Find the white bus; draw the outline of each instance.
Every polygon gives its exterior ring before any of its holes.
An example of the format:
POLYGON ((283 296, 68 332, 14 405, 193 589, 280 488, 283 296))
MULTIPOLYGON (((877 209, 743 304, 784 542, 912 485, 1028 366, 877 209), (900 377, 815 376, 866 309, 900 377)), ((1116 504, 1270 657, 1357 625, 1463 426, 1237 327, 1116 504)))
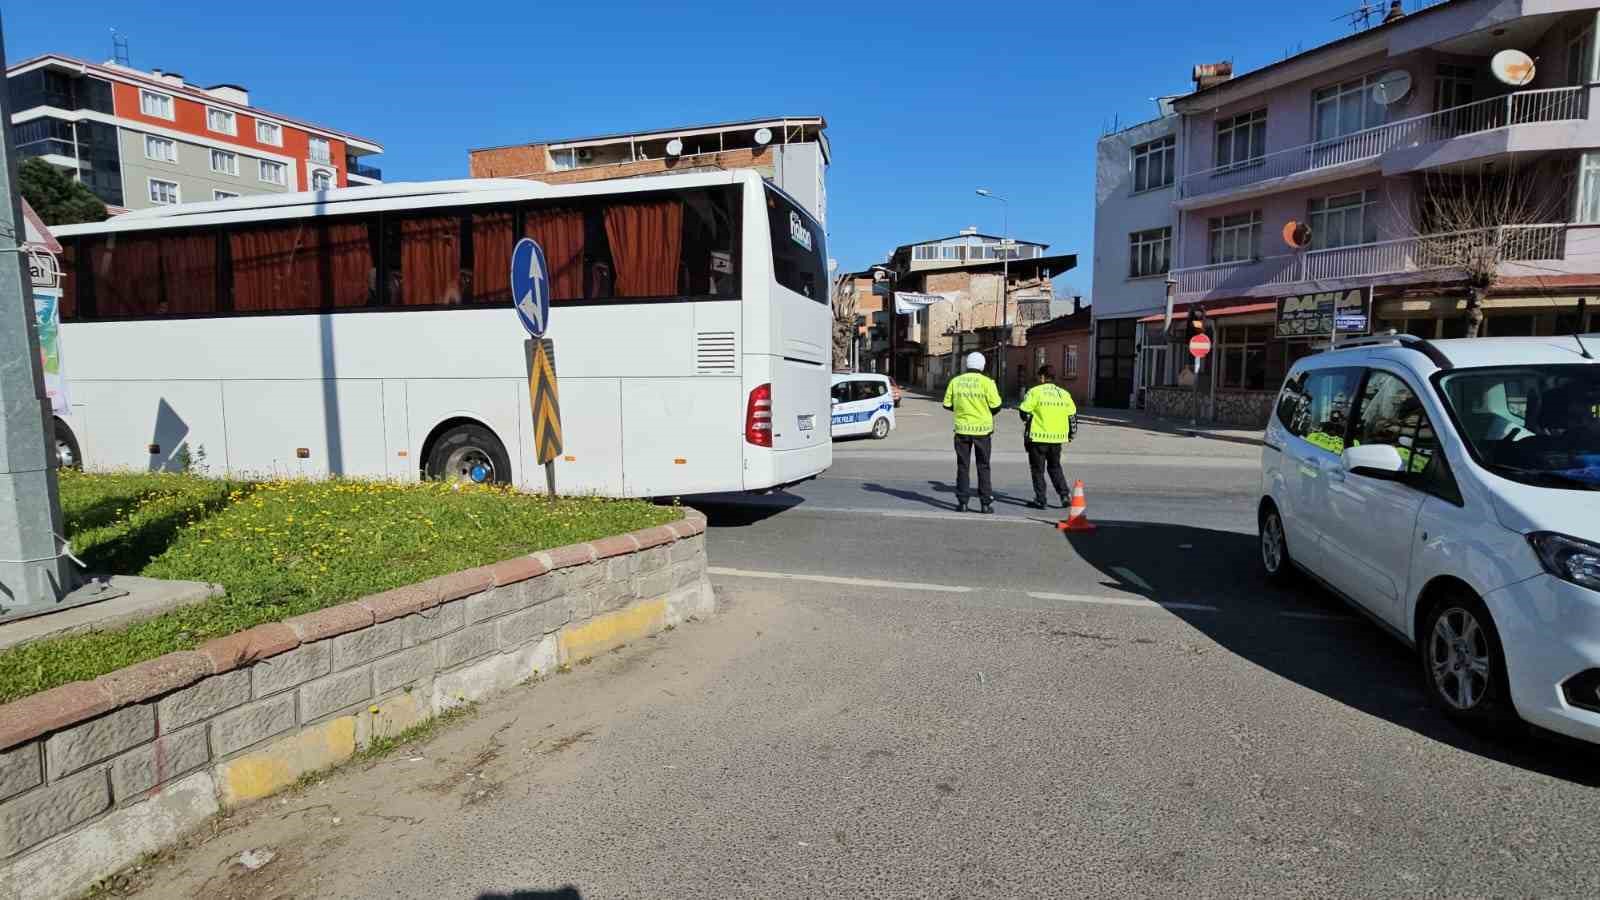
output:
POLYGON ((542 243, 551 272, 550 327, 566 445, 554 469, 561 492, 643 497, 770 489, 813 477, 830 465, 829 404, 831 325, 823 228, 796 203, 748 170, 557 186, 522 180, 478 180, 390 185, 190 204, 128 213, 97 224, 55 228, 64 249, 61 351, 70 412, 57 420, 59 454, 90 469, 173 469, 202 463, 211 474, 468 479, 544 487, 543 467, 536 465, 527 382, 527 338, 510 303, 509 260, 515 240, 526 234, 542 243))

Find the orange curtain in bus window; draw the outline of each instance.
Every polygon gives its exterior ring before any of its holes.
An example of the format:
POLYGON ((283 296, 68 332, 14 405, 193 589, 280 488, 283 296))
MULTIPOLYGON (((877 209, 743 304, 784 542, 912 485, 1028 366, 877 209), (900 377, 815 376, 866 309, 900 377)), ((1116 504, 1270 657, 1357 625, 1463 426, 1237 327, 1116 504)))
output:
POLYGON ((397 304, 411 306, 457 305, 461 302, 460 282, 461 278, 460 216, 452 215, 437 217, 414 217, 401 220, 401 267, 397 304))
POLYGON ((153 238, 131 234, 111 234, 99 239, 91 239, 91 262, 94 272, 98 316, 111 318, 157 315, 161 312, 160 254, 157 242, 153 238))
POLYGON ((159 239, 163 288, 161 299, 164 314, 210 314, 216 312, 217 260, 217 239, 215 233, 209 232, 169 233, 159 239))
POLYGON ((269 227, 235 231, 229 236, 233 274, 233 309, 238 312, 272 312, 315 311, 321 309, 322 284, 316 264, 316 230, 298 223, 285 227, 269 227))
POLYGON ((508 211, 498 212, 474 213, 471 218, 471 239, 473 262, 472 275, 467 292, 467 303, 510 303, 509 268, 513 242, 513 214, 508 211))
POLYGON ((615 296, 636 298, 669 297, 678 294, 681 257, 683 210, 681 202, 674 200, 622 202, 608 206, 605 211, 605 225, 615 272, 615 296))
POLYGON ((328 284, 332 290, 331 304, 333 308, 359 307, 368 305, 375 290, 375 272, 367 222, 360 221, 335 221, 327 225, 324 257, 328 284))
POLYGON ((549 269, 551 301, 574 300, 584 298, 583 262, 584 244, 584 216, 581 210, 549 208, 528 208, 525 214, 525 235, 539 242, 544 251, 549 269))

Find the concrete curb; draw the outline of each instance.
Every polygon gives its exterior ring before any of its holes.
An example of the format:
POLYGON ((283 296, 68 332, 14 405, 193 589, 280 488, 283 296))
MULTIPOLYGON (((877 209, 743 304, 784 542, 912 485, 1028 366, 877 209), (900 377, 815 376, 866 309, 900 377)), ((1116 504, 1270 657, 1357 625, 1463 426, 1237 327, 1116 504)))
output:
POLYGON ((242 632, 81 682, 70 683, 0 707, 0 897, 68 897, 172 840, 210 815, 278 792, 303 774, 338 764, 375 738, 395 734, 459 704, 475 701, 716 609, 706 572, 705 516, 691 509, 671 524, 548 550, 446 575, 242 632))

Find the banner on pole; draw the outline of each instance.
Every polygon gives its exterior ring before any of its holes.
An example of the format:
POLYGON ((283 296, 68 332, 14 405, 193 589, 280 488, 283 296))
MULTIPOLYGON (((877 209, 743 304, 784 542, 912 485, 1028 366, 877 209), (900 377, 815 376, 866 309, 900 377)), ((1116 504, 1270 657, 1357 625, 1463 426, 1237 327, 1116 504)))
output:
POLYGON ((931 305, 944 302, 953 302, 960 297, 959 292, 933 293, 895 292, 894 296, 895 300, 896 312, 903 315, 913 314, 931 305))

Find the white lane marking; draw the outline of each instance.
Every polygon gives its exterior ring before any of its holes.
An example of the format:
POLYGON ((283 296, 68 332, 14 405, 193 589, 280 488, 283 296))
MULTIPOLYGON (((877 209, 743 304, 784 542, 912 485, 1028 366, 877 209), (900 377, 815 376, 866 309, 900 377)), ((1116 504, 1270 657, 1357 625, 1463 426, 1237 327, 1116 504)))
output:
POLYGON ((966 513, 931 511, 901 511, 859 507, 841 507, 821 506, 805 503, 784 507, 777 503, 728 503, 719 500, 716 505, 731 505, 749 508, 773 508, 802 513, 863 515, 896 518, 970 522, 976 524, 1023 524, 1056 526, 1057 518, 1045 519, 1015 515, 984 515, 971 512, 966 513))
POLYGON ((1153 609, 1157 608, 1206 611, 1217 611, 1218 607, 1212 605, 1169 602, 1159 602, 1142 598, 1088 595, 1061 594, 1046 592, 1028 592, 1027 596, 1034 599, 1076 603, 1133 607, 1153 609))
MULTIPOLYGON (((970 593, 978 589, 972 587, 955 585, 945 585, 795 573, 786 573, 712 566, 707 569, 709 575, 728 577, 806 582, 859 587, 869 587, 942 593, 970 593)), ((1026 592, 1026 596, 1039 600, 1154 609, 1217 611, 1217 606, 1201 604, 1173 602, 1160 602, 1130 595, 1123 596, 1063 594, 1047 592, 1026 592)))
POLYGON ((870 587, 945 593, 971 593, 974 589, 970 587, 880 580, 846 577, 746 570, 721 567, 707 567, 708 574, 720 576, 761 579, 797 581, 860 587, 870 587))
POLYGON ((1344 615, 1309 612, 1282 611, 1278 614, 1283 617, 1312 620, 1347 622, 1359 621, 1356 617, 1344 615))
POLYGON ((1113 566, 1112 571, 1120 576, 1125 580, 1130 582, 1137 586, 1142 590, 1148 592, 1154 590, 1147 582, 1131 570, 1124 567, 1113 566))

